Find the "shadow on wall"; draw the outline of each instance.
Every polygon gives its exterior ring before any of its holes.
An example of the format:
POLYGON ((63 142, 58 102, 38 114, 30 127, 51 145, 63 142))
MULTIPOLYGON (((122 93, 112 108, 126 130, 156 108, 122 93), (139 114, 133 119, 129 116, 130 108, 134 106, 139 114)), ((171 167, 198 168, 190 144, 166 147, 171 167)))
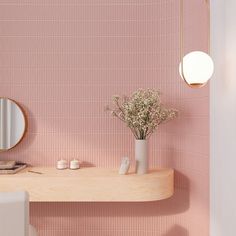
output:
POLYGON ((166 234, 162 235, 164 236, 189 236, 189 232, 184 228, 178 225, 173 226, 166 234))

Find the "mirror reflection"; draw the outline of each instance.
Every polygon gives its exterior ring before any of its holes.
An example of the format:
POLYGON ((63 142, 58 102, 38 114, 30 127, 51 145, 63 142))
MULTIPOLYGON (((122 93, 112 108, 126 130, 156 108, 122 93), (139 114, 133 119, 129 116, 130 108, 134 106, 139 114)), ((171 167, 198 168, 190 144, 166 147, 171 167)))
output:
POLYGON ((7 98, 0 98, 0 151, 2 151, 10 149, 15 146, 20 142, 24 135, 26 127, 26 122, 24 114, 21 108, 14 101, 7 98))

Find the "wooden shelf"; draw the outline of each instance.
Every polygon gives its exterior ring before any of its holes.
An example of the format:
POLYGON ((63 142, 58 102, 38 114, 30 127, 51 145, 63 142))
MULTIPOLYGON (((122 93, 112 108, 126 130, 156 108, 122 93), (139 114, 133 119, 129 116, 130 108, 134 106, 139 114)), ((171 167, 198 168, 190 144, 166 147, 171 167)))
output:
POLYGON ((174 171, 171 169, 157 169, 151 170, 148 174, 142 175, 131 174, 125 175, 119 175, 117 170, 111 169, 103 169, 91 167, 92 168, 84 168, 77 170, 58 170, 54 168, 30 168, 30 170, 44 173, 42 174, 37 174, 28 172, 29 168, 26 169, 14 175, 0 175, 0 192, 25 190, 29 192, 31 202, 138 202, 162 200, 172 196, 174 191, 174 171))

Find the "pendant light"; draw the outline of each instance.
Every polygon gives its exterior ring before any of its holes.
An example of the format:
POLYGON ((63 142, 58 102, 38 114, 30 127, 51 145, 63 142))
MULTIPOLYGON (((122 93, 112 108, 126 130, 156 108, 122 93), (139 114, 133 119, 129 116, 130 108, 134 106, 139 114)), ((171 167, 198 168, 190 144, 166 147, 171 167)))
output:
MULTIPOLYGON (((179 71, 180 75, 187 85, 191 87, 192 88, 200 88, 204 86, 208 81, 211 77, 214 71, 214 65, 213 61, 210 56, 206 53, 201 51, 193 51, 183 56, 184 46, 184 26, 183 28, 184 20, 184 6, 183 1, 185 0, 180 0, 180 55, 181 61, 179 67, 179 71)), ((210 0, 203 0, 207 2, 206 3, 208 11, 208 51, 210 51, 210 0)))

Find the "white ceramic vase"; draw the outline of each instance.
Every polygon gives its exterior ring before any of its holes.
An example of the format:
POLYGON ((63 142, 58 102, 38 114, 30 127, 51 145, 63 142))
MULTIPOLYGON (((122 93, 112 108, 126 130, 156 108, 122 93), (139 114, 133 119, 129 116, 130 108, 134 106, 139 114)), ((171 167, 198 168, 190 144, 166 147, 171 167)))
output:
POLYGON ((139 174, 146 174, 148 171, 148 141, 146 140, 137 140, 136 138, 135 143, 135 153, 136 169, 136 173, 139 174))

